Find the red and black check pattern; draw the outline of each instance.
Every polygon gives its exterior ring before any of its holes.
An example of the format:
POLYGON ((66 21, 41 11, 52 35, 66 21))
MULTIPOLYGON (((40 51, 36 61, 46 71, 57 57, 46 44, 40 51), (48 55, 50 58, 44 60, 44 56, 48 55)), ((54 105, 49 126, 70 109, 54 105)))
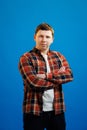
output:
POLYGON ((24 87, 24 97, 23 108, 23 112, 28 113, 32 113, 39 116, 42 111, 42 106, 43 104, 42 99, 42 95, 44 91, 53 88, 54 90, 54 102, 53 106, 55 111, 55 114, 61 113, 65 111, 64 98, 63 99, 62 84, 68 82, 69 82, 73 80, 73 76, 70 68, 68 63, 63 55, 62 56, 59 52, 49 51, 48 54, 48 60, 51 72, 47 74, 47 70, 45 61, 43 57, 38 49, 35 48, 29 52, 26 53, 20 57, 19 65, 19 69, 23 79, 24 87), (45 74, 46 76, 46 78, 44 79, 38 77, 37 74, 45 74), (61 73, 62 72, 58 72, 61 67, 65 66, 65 72, 61 73))

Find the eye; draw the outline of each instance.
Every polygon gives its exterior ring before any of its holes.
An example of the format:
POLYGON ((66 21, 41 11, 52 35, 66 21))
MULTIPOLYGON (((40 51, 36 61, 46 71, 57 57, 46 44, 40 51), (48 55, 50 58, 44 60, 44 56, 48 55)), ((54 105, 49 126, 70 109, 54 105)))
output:
POLYGON ((43 36, 41 35, 38 36, 41 38, 43 38, 43 36))
POLYGON ((50 36, 46 36, 46 38, 50 38, 50 36))

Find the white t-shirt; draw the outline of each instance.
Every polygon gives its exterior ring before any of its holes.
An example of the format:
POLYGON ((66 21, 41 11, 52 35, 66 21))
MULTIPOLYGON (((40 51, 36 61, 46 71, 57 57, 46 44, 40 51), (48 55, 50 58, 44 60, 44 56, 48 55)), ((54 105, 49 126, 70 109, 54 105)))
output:
MULTIPOLYGON (((43 94, 42 98, 43 100, 43 111, 52 111, 53 110, 53 106, 54 94, 54 90, 52 89, 48 90, 46 90, 43 94)), ((42 55, 44 58, 46 62, 47 72, 48 73, 50 73, 50 67, 48 62, 47 55, 42 53, 42 55)))

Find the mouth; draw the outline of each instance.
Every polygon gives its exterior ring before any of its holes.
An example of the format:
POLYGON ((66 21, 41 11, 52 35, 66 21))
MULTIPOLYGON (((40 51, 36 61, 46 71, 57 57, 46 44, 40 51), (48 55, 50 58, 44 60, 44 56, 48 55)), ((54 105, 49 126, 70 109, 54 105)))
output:
POLYGON ((47 45, 47 43, 43 43, 40 45, 45 46, 47 45))

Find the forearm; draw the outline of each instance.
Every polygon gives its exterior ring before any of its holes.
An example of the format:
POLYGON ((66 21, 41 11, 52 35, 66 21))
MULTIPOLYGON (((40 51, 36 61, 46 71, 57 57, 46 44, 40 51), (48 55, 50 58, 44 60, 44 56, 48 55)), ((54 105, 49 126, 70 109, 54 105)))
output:
POLYGON ((57 67, 54 67, 51 71, 51 73, 47 74, 47 80, 50 81, 55 84, 61 84, 69 82, 73 80, 73 76, 72 71, 67 61, 64 56, 59 53, 56 53, 57 57, 58 56, 60 63, 60 68, 56 66, 57 67))
POLYGON ((73 80, 73 75, 71 69, 69 69, 64 71, 59 72, 61 71, 56 71, 46 74, 46 77, 48 81, 50 81, 55 84, 58 83, 56 84, 61 84, 69 82, 73 80))
POLYGON ((53 84, 51 81, 48 81, 44 78, 39 77, 33 68, 34 67, 30 64, 29 63, 25 57, 22 57, 20 60, 19 65, 19 69, 24 81, 28 84, 30 84, 28 85, 32 87, 31 88, 39 89, 40 87, 40 89, 43 88, 44 90, 47 89, 52 88, 53 84))

